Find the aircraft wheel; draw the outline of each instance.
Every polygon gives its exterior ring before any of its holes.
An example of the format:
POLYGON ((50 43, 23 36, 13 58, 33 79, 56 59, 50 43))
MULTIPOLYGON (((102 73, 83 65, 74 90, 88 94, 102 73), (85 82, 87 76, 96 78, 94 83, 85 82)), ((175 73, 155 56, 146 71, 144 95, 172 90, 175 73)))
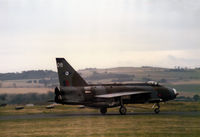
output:
POLYGON ((157 108, 153 111, 157 114, 161 111, 159 110, 161 109, 157 108))
POLYGON ((127 109, 123 106, 121 106, 119 110, 120 114, 122 115, 126 115, 127 109))
POLYGON ((102 115, 105 115, 107 111, 107 108, 101 108, 100 111, 102 115))

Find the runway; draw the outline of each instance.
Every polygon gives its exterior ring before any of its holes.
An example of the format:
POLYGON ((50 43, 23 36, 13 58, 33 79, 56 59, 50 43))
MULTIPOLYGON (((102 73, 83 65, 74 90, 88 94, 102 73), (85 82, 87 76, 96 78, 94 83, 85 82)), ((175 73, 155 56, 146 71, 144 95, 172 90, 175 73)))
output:
POLYGON ((119 116, 137 116, 139 115, 144 116, 153 115, 157 116, 160 115, 164 116, 166 115, 183 116, 183 115, 188 116, 199 116, 200 114, 200 112, 161 112, 158 114, 156 114, 152 112, 140 112, 128 113, 125 115, 120 115, 120 114, 116 112, 117 113, 108 113, 105 115, 101 115, 100 113, 96 113, 92 112, 94 113, 64 113, 42 114, 35 114, 17 115, 8 115, 0 116, 0 120, 21 120, 38 119, 55 118, 59 118, 76 117, 102 117, 119 116))

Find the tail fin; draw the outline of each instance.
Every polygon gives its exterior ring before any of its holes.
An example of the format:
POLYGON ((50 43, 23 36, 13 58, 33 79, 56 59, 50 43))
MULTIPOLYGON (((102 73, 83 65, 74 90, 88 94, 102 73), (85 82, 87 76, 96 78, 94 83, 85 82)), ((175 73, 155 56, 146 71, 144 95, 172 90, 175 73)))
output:
POLYGON ((85 80, 75 71, 67 61, 63 58, 56 58, 58 72, 59 82, 60 82, 60 86, 76 86, 74 87, 83 86, 87 86, 87 84, 85 80))

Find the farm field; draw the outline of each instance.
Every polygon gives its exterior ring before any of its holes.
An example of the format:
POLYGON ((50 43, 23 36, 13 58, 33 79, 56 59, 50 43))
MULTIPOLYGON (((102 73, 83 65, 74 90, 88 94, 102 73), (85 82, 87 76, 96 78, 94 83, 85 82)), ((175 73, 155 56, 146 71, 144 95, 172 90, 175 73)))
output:
POLYGON ((54 89, 50 88, 0 88, 0 94, 24 94, 33 93, 44 94, 49 92, 50 91, 54 91, 54 89))

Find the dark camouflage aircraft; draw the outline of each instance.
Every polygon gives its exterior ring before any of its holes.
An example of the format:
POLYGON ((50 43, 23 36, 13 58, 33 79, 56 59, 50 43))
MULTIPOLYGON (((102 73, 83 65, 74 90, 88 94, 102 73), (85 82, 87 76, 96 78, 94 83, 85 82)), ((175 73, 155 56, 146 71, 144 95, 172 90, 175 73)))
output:
POLYGON ((156 82, 139 83, 125 84, 99 84, 101 85, 93 84, 88 84, 71 66, 64 58, 56 58, 60 85, 60 90, 57 86, 55 89, 55 102, 60 104, 77 105, 83 105, 89 107, 96 108, 100 109, 100 113, 104 114, 107 112, 107 108, 117 107, 120 106, 119 111, 121 115, 125 115, 127 111, 125 104, 136 104, 151 103, 155 103, 156 108, 154 109, 155 113, 160 113, 160 107, 159 103, 164 102, 175 99, 178 94, 175 89, 173 89, 162 86, 156 82))

